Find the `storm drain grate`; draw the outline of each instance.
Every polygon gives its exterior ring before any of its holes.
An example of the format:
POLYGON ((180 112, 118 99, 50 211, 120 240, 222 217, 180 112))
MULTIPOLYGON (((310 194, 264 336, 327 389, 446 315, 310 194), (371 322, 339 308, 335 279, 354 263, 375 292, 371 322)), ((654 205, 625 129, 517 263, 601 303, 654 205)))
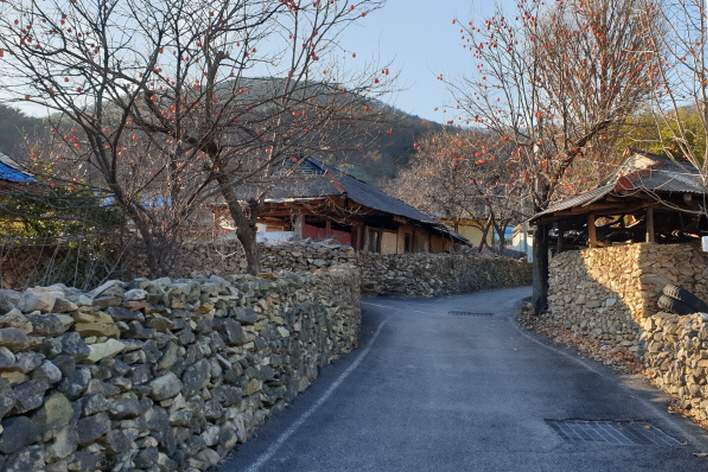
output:
POLYGON ((450 310, 449 315, 456 316, 466 316, 489 317, 493 316, 493 313, 489 312, 477 312, 455 311, 451 311, 450 310))
POLYGON ((681 445, 679 441, 645 422, 624 422, 602 421, 568 420, 546 420, 547 424, 564 440, 574 442, 587 442, 605 444, 630 446, 637 445, 668 445, 672 446, 681 445))

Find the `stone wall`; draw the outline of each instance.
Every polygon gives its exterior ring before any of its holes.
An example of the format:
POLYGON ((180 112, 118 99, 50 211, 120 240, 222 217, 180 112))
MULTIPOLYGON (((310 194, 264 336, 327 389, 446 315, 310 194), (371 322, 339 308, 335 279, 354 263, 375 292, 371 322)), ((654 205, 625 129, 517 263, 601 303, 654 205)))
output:
POLYGON ((708 257, 697 244, 667 245, 643 243, 608 248, 564 252, 553 258, 550 268, 549 312, 545 321, 560 330, 569 331, 573 334, 565 339, 585 339, 615 347, 622 347, 634 353, 643 363, 645 374, 663 390, 675 396, 680 406, 699 420, 708 420, 708 314, 681 316, 661 312, 656 303, 665 285, 671 283, 688 289, 704 300, 708 300, 708 257))
POLYGON ((708 314, 698 314, 682 316, 665 313, 659 313, 646 319, 642 324, 644 331, 642 338, 647 347, 644 357, 645 374, 658 386, 675 397, 679 406, 699 421, 708 420, 708 314))
POLYGON ((138 279, 128 283, 112 281, 87 294, 60 285, 21 292, 3 291, 0 298, 0 352, 0 470, 11 472, 42 470, 50 472, 107 470, 120 471, 199 471, 214 465, 275 411, 280 410, 316 377, 319 368, 356 345, 360 322, 358 273, 353 267, 344 265, 314 274, 283 273, 277 277, 228 276, 197 280, 138 279))
POLYGON ((659 311, 656 303, 665 284, 673 283, 692 291, 700 297, 708 297, 708 258, 695 244, 663 245, 647 243, 564 252, 554 257, 550 264, 549 297, 549 316, 560 326, 592 339, 621 343, 635 352, 640 349, 641 321, 659 311))
MULTIPOLYGON (((362 291, 368 295, 411 297, 423 297, 467 293, 487 289, 531 284, 531 264, 493 255, 481 255, 477 252, 384 254, 365 252, 356 253, 350 246, 343 246, 335 242, 316 242, 309 240, 302 240, 273 245, 260 245, 263 271, 291 270, 296 272, 309 271, 345 264, 354 264, 360 268, 362 280, 362 291)), ((240 247, 236 241, 196 245, 186 250, 177 270, 180 276, 189 277, 239 273, 245 271, 245 264, 240 257, 240 247)))
POLYGON ((363 252, 359 254, 358 264, 362 275, 362 292, 366 294, 403 297, 425 297, 469 293, 489 289, 526 285, 531 283, 531 264, 513 259, 489 255, 482 255, 471 251, 455 253, 419 253, 387 255, 363 252))
MULTIPOLYGON (((286 270, 296 272, 306 272, 341 264, 356 264, 356 254, 353 248, 349 246, 343 246, 335 242, 315 242, 308 239, 297 241, 291 241, 275 245, 259 244, 261 255, 262 270, 267 271, 286 270)), ((184 248, 174 271, 174 275, 180 277, 193 277, 244 273, 246 268, 245 260, 242 256, 241 244, 236 240, 226 240, 216 242, 198 243, 184 248)))

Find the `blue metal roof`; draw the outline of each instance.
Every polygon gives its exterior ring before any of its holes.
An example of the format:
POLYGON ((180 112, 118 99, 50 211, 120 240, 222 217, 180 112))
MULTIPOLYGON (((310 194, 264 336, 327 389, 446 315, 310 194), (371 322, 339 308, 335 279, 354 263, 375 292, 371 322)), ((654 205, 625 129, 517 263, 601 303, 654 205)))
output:
POLYGON ((6 180, 14 182, 33 182, 37 180, 28 175, 1 162, 0 163, 0 179, 6 180))
POLYGON ((4 154, 0 152, 0 179, 13 182, 34 182, 37 180, 23 171, 19 170, 20 166, 13 160, 4 154))

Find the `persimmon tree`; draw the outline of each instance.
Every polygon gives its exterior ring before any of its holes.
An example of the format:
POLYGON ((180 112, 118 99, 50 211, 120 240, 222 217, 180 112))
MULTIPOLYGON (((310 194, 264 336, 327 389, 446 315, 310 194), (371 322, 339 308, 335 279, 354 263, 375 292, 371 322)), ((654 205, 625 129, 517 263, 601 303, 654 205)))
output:
POLYGON ((417 151, 413 163, 403 171, 396 181, 396 193, 400 198, 425 212, 452 221, 453 229, 459 232, 459 225, 464 219, 483 234, 478 249, 481 251, 487 243, 489 233, 496 232, 499 243, 498 252, 503 253, 505 230, 510 223, 524 219, 523 209, 525 188, 512 172, 508 156, 512 149, 508 146, 501 146, 486 133, 470 130, 443 130, 427 134, 415 146, 417 151))
MULTIPOLYGON (((651 91, 651 83, 656 73, 648 46, 651 15, 636 9, 634 0, 525 0, 518 2, 516 12, 503 12, 500 8, 495 16, 459 27, 463 40, 475 62, 474 71, 462 80, 450 84, 460 107, 460 120, 481 128, 495 135, 499 141, 511 146, 510 161, 517 175, 526 186, 532 211, 542 211, 559 196, 566 176, 571 173, 576 163, 596 155, 593 149, 611 149, 628 117, 635 113, 651 91)), ((542 313, 547 308, 549 228, 539 224, 534 233, 534 287, 533 302, 536 313, 542 313)))
MULTIPOLYGON (((708 133, 708 7, 703 0, 676 1, 672 0, 642 1, 643 10, 647 15, 658 16, 658 26, 651 30, 651 49, 654 54, 655 66, 659 72, 654 81, 653 100, 651 109, 653 129, 649 132, 654 139, 645 146, 673 157, 679 162, 688 162, 699 171, 702 185, 708 185, 708 149, 706 145, 708 133)), ((703 204, 703 212, 707 212, 703 204)))
POLYGON ((261 270, 255 238, 255 216, 268 189, 277 182, 279 163, 334 143, 324 142, 337 131, 346 134, 348 120, 366 115, 366 101, 384 90, 389 69, 375 70, 363 63, 357 73, 348 72, 346 62, 355 60, 356 52, 338 50, 337 36, 342 29, 381 5, 377 1, 323 0, 235 0, 216 2, 186 0, 92 0, 79 2, 15 0, 0 3, 0 65, 6 78, 1 85, 16 98, 52 109, 54 139, 64 145, 64 151, 39 156, 43 161, 57 163, 58 175, 107 192, 132 221, 143 243, 148 266, 155 276, 169 270, 181 230, 199 208, 219 197, 235 221, 251 274, 261 270))

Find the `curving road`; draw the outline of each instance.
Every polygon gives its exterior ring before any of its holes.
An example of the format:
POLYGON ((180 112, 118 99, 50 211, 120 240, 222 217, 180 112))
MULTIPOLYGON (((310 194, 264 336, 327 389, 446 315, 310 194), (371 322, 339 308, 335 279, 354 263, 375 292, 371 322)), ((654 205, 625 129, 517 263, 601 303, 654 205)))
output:
POLYGON ((666 414, 666 398, 640 377, 618 374, 544 339, 519 329, 514 319, 523 298, 531 294, 528 286, 450 297, 411 300, 380 298, 362 300, 364 318, 360 347, 322 371, 318 380, 285 411, 272 420, 218 468, 221 472, 414 471, 624 471, 707 471, 708 459, 694 456, 695 452, 708 452, 708 435, 685 419, 666 414))

